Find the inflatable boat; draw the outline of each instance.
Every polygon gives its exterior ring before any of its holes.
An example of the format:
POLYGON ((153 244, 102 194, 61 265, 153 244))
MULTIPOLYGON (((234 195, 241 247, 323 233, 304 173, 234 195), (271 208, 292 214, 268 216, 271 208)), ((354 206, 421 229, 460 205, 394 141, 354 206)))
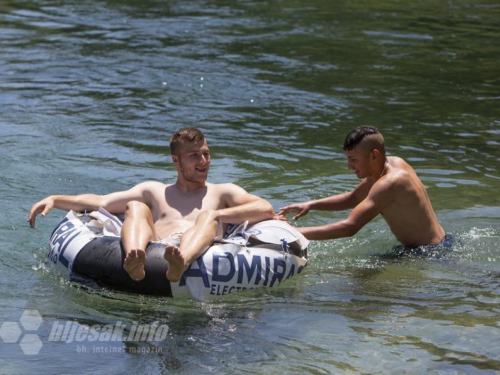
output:
POLYGON ((300 273, 307 263, 307 239, 285 222, 272 220, 264 221, 247 228, 246 225, 231 226, 221 241, 215 243, 186 270, 178 282, 170 282, 166 277, 168 263, 163 256, 166 244, 151 241, 146 250, 147 258, 145 265, 146 277, 140 282, 133 281, 123 269, 124 253, 120 240, 121 220, 102 209, 88 214, 70 211, 54 230, 50 239, 48 260, 69 274, 70 280, 91 281, 98 285, 134 293, 174 297, 186 296, 203 301, 247 289, 274 287, 295 275, 300 273))

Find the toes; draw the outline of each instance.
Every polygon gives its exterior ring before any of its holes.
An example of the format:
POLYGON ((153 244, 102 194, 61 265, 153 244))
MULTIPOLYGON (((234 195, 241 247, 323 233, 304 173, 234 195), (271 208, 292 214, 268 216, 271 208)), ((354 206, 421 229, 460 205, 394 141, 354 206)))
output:
POLYGON ((169 245, 165 248, 165 252, 164 255, 167 256, 172 255, 176 255, 180 254, 178 247, 177 247, 173 245, 169 245))
POLYGON ((145 276, 144 265, 146 261, 146 256, 145 252, 138 250, 134 249, 129 252, 125 258, 123 267, 133 281, 139 281, 143 280, 145 276))

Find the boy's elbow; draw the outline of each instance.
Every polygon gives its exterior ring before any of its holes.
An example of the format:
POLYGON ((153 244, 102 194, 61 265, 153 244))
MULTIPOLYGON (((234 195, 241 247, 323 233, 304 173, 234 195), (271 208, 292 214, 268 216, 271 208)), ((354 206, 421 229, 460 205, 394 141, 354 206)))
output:
POLYGON ((346 237, 351 237, 357 234, 358 232, 361 228, 361 226, 360 226, 355 223, 349 222, 347 222, 346 221, 344 230, 345 228, 346 237))
POLYGON ((98 195, 90 194, 88 195, 83 195, 81 201, 82 205, 84 205, 87 210, 97 210, 101 207, 106 208, 108 204, 108 203, 103 195, 98 195))

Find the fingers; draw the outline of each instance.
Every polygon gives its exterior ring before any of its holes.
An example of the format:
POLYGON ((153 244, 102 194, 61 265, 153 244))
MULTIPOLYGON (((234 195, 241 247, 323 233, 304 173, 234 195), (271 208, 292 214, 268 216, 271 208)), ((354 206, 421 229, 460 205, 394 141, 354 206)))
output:
POLYGON ((300 209, 294 205, 290 205, 288 206, 282 207, 278 213, 278 215, 284 215, 291 211, 296 211, 300 209))
POLYGON ((29 222, 31 228, 33 228, 35 227, 35 223, 36 217, 38 213, 37 210, 38 210, 37 205, 34 205, 30 211, 29 215, 28 216, 27 222, 29 222))
POLYGON ((50 212, 53 207, 52 206, 52 205, 47 204, 41 215, 44 217, 50 212))
POLYGON ((35 226, 35 217, 34 217, 30 214, 28 217, 27 221, 30 225, 31 228, 34 228, 35 226))
POLYGON ((43 217, 44 217, 50 212, 53 207, 53 203, 49 200, 45 199, 41 201, 32 206, 32 207, 28 216, 27 222, 29 222, 31 228, 35 228, 36 217, 40 212, 43 217))
POLYGON ((282 216, 284 217, 286 213, 292 212, 296 212, 296 214, 291 218, 295 221, 304 216, 309 212, 310 206, 306 203, 302 203, 298 204, 293 204, 280 208, 280 210, 277 215, 278 216, 282 216))
POLYGON ((281 221, 288 222, 287 218, 285 216, 278 213, 275 213, 274 217, 274 221, 275 220, 281 221))

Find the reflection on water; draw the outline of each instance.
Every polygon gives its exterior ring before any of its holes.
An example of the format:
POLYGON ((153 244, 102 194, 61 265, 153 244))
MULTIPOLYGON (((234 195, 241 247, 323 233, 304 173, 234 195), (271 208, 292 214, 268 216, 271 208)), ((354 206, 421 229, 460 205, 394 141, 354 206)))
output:
MULTIPOLYGON (((38 332, 44 344, 39 355, 27 358, 15 343, 2 345, 1 369, 7 373, 107 372, 187 373, 200 372, 403 373, 500 371, 499 189, 500 133, 498 79, 500 6, 489 0, 438 3, 361 1, 230 2, 219 0, 195 2, 120 1, 37 1, 4 1, 0 6, 0 192, 4 200, 0 214, 1 321, 18 321, 25 309, 38 309, 44 320, 38 332), (270 200, 276 209, 290 202, 322 197, 352 189, 359 182, 347 167, 341 145, 347 132, 358 124, 374 124, 384 133, 389 153, 407 159, 421 176, 444 228, 458 237, 460 243, 445 258, 380 259, 396 242, 382 219, 375 219, 354 238, 311 243, 309 264, 302 274, 275 289, 237 294, 211 303, 143 297, 84 287, 43 265, 49 234, 63 213, 55 211, 38 223, 38 230, 29 230, 24 222, 30 205, 48 194, 120 191, 149 178, 173 183, 176 173, 168 157, 168 137, 177 127, 197 126, 206 132, 212 152, 211 182, 233 181, 270 200), (52 325, 59 320, 87 324, 150 324, 156 321, 169 326, 168 338, 160 342, 134 344, 48 341, 52 325), (93 353, 94 347, 135 347, 162 351, 93 353)), ((301 219, 303 224, 314 225, 341 219, 346 213, 314 212, 301 219)))

